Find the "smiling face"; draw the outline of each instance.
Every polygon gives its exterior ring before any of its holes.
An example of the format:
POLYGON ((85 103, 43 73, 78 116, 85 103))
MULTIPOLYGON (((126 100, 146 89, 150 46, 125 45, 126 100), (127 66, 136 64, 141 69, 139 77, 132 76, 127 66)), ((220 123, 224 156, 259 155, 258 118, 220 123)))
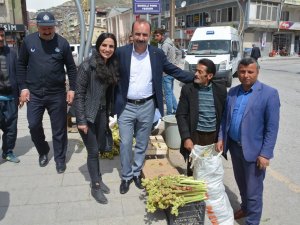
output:
POLYGON ((258 68, 256 63, 251 63, 253 64, 245 65, 240 64, 238 68, 238 77, 244 90, 247 91, 248 91, 257 80, 259 72, 258 68))
POLYGON ((53 37, 55 33, 55 26, 38 26, 38 30, 40 37, 41 38, 45 40, 51 40, 53 37))
POLYGON ((145 22, 140 23, 136 21, 133 27, 133 32, 134 46, 136 51, 140 53, 144 52, 146 50, 150 36, 150 26, 149 24, 145 22))
POLYGON ((99 48, 99 52, 101 56, 104 60, 106 63, 107 61, 113 54, 115 49, 115 45, 113 39, 111 38, 106 38, 101 44, 99 48))

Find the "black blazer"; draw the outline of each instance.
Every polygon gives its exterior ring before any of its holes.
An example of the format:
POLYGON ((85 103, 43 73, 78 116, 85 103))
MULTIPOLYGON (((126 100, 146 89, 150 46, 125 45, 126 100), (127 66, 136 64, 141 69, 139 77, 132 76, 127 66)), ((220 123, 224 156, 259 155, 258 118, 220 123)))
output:
MULTIPOLYGON (((184 140, 192 137, 192 133, 196 131, 197 127, 199 113, 198 108, 198 93, 197 84, 191 83, 183 86, 181 91, 181 95, 179 100, 178 107, 176 113, 176 117, 181 138, 181 146, 180 151, 186 160, 190 152, 183 147, 184 140)), ((218 134, 222 117, 222 115, 226 101, 227 95, 227 90, 225 85, 217 83, 212 80, 212 87, 215 107, 216 115, 216 130, 217 134, 218 134)), ((217 136, 216 141, 217 143, 217 136)))
MULTIPOLYGON (((152 73, 152 77, 154 96, 156 106, 159 110, 162 116, 164 115, 163 104, 162 81, 163 72, 164 72, 185 83, 192 82, 195 76, 192 73, 182 70, 168 61, 163 51, 154 46, 148 45, 148 49, 150 56, 151 67, 152 73)), ((133 48, 133 43, 125 46, 118 48, 116 52, 119 62, 119 71, 120 79, 115 89, 115 105, 114 109, 116 114, 120 115, 124 109, 127 101, 127 95, 129 86, 130 74, 131 57, 133 48)))

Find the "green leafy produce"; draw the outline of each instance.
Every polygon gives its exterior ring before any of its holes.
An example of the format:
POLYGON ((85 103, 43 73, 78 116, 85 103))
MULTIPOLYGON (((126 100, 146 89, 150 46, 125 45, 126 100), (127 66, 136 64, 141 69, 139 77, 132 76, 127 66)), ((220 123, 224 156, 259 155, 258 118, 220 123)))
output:
POLYGON ((148 195, 146 207, 148 212, 154 212, 158 209, 166 209, 171 207, 171 213, 178 216, 178 208, 183 206, 188 203, 201 201, 207 199, 207 195, 206 194, 207 190, 207 186, 205 182, 200 180, 196 180, 192 177, 188 177, 181 175, 175 176, 164 176, 151 179, 142 179, 142 183, 146 190, 148 195))

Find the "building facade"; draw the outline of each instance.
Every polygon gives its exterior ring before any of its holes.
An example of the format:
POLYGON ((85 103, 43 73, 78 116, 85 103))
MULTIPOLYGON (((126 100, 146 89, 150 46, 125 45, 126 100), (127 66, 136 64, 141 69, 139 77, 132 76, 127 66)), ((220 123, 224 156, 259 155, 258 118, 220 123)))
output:
POLYGON ((18 48, 20 45, 22 40, 25 35, 26 31, 26 28, 24 24, 27 24, 26 4, 26 0, 0 0, 0 27, 4 27, 6 35, 6 41, 9 46, 18 48))
MULTIPOLYGON (((241 32, 243 39, 243 51, 255 44, 260 47, 263 55, 268 55, 274 51, 278 54, 283 52, 287 55, 298 54, 300 51, 299 45, 300 19, 300 0, 270 0, 266 1, 246 0, 189 0, 183 1, 175 0, 175 26, 174 39, 183 49, 187 47, 195 29, 202 26, 219 26, 227 25, 235 27, 241 32)), ((159 27, 164 27, 169 31, 170 21, 170 0, 162 0, 162 11, 161 15, 152 16, 152 25, 159 27)))
MULTIPOLYGON (((182 48, 187 48, 190 40, 196 28, 203 26, 232 26, 239 30, 243 40, 242 48, 243 52, 251 49, 253 43, 260 47, 263 56, 271 55, 269 53, 288 55, 299 54, 300 50, 300 0, 173 0, 175 9, 175 26, 173 40, 182 48)), ((131 9, 114 8, 109 12, 107 20, 108 26, 108 31, 112 32, 116 34, 120 45, 124 44, 129 35, 130 27, 136 16, 131 9)), ((153 29, 160 27, 170 31, 170 12, 171 0, 161 0, 161 6, 162 12, 158 15, 150 15, 151 23, 153 29)))

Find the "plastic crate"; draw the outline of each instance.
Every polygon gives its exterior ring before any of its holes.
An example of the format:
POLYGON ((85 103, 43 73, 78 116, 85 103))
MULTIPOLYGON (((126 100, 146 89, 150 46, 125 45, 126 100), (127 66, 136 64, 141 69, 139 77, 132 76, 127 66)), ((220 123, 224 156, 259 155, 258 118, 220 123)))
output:
POLYGON ((167 217, 168 223, 168 225, 204 225, 205 215, 205 206, 206 206, 204 201, 199 201, 201 202, 196 202, 187 204, 184 206, 179 208, 179 212, 178 216, 176 216, 170 213, 171 211, 170 209, 166 209, 165 212, 167 217))

